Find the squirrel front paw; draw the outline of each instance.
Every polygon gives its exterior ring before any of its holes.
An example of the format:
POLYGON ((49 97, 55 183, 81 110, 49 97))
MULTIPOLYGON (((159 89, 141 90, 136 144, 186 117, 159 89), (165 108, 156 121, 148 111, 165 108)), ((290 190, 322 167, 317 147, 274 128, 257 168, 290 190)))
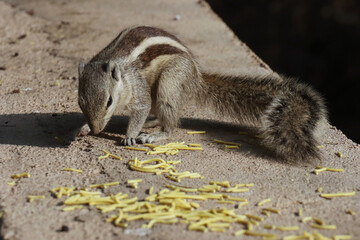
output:
POLYGON ((154 136, 151 134, 141 133, 136 139, 138 142, 143 143, 151 143, 155 141, 156 140, 154 136))
POLYGON ((120 140, 121 145, 128 146, 134 145, 136 144, 136 140, 135 138, 127 137, 126 137, 122 139, 121 138, 121 142, 120 140))

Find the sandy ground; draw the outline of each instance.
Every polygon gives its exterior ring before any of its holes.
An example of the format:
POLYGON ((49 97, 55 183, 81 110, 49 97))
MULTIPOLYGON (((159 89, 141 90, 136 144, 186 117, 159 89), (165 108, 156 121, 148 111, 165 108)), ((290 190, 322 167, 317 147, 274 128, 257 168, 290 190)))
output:
MULTIPOLYGON (((77 102, 77 64, 80 59, 88 60, 118 34, 125 27, 144 24, 162 27, 179 36, 192 50, 204 69, 226 73, 276 74, 241 42, 211 10, 206 3, 196 0, 170 1, 163 0, 143 1, 118 1, 114 0, 98 1, 47 1, 16 0, 0 3, 0 214, 0 239, 227 239, 232 239, 234 230, 242 229, 242 225, 234 224, 232 229, 222 233, 206 233, 187 231, 187 224, 158 225, 144 232, 138 229, 145 222, 130 224, 126 230, 105 222, 105 216, 91 206, 71 212, 62 212, 61 201, 50 194, 49 190, 57 186, 87 187, 91 184, 119 181, 120 185, 107 188, 104 193, 123 192, 143 199, 151 185, 157 191, 172 182, 164 177, 131 171, 125 163, 136 156, 141 160, 149 158, 144 153, 123 149, 118 143, 124 132, 127 118, 118 115, 113 118, 105 132, 97 136, 88 136, 78 139, 67 147, 54 140, 81 124, 82 118, 77 102), (123 157, 122 161, 108 159, 98 160, 98 156, 102 155, 101 148, 123 157), (13 173, 28 172, 32 177, 16 180, 14 186, 8 186, 13 173), (135 178, 144 179, 137 190, 126 186, 125 181, 135 178), (30 203, 26 200, 28 195, 44 195, 45 199, 30 203), (61 171, 67 167, 82 169, 82 174, 61 171)), ((224 150, 221 145, 211 143, 214 138, 238 142, 240 126, 230 125, 203 109, 197 109, 193 106, 183 111, 182 128, 177 129, 169 142, 183 141, 203 144, 204 151, 183 151, 174 156, 161 156, 165 159, 181 160, 177 170, 197 172, 203 175, 203 179, 182 180, 181 186, 198 187, 212 180, 255 184, 249 192, 237 194, 233 196, 248 198, 249 204, 236 211, 240 214, 248 213, 260 216, 261 208, 254 205, 259 201, 268 197, 272 200, 267 206, 281 210, 281 215, 263 216, 264 220, 253 231, 275 233, 280 237, 313 230, 308 223, 300 223, 301 217, 295 215, 299 208, 303 209, 303 216, 313 216, 337 226, 336 230, 317 230, 322 234, 329 237, 338 234, 349 234, 355 239, 360 239, 360 148, 333 126, 328 126, 322 142, 323 159, 318 163, 289 163, 278 161, 259 148, 244 143, 238 150, 224 150), (320 197, 316 190, 321 186, 326 193, 356 191, 356 196, 328 200, 320 197), (262 226, 267 224, 281 226, 299 225, 299 231, 284 232, 276 230, 266 230, 262 226), (310 173, 316 165, 345 169, 342 173, 324 172, 317 175, 310 173), (208 131, 205 135, 186 135, 188 129, 208 131), (353 210, 357 215, 349 215, 346 210, 353 210), (335 152, 341 152, 343 157, 338 157, 335 152)), ((225 206, 209 201, 200 204, 204 208, 225 206)), ((241 236, 240 239, 256 239, 255 237, 241 236)), ((226 205, 230 210, 235 205, 226 205)))

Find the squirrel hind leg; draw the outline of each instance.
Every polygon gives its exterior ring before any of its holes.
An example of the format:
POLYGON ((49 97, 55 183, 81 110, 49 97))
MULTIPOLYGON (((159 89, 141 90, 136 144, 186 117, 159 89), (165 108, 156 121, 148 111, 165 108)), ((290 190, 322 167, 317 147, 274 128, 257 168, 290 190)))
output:
POLYGON ((157 118, 153 119, 151 119, 146 121, 143 127, 146 128, 153 128, 161 125, 161 123, 159 119, 157 118))

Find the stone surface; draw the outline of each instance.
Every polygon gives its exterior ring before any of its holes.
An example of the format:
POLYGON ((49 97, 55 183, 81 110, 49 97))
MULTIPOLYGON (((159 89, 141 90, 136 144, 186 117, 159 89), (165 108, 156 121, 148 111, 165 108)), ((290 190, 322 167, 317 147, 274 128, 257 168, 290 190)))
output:
MULTIPOLYGON (((49 191, 52 187, 61 186, 85 187, 91 184, 118 181, 121 185, 107 188, 104 193, 126 192, 131 196, 145 197, 147 189, 153 185, 157 191, 170 182, 165 177, 130 171, 125 163, 136 155, 140 159, 149 158, 143 153, 123 149, 118 143, 126 126, 126 118, 117 115, 111 121, 106 131, 98 136, 87 136, 79 139, 66 148, 54 139, 79 125, 82 118, 77 102, 77 63, 81 58, 88 60, 100 50, 124 28, 133 25, 152 25, 166 29, 180 37, 194 53, 203 69, 215 72, 246 74, 276 74, 245 45, 232 32, 211 10, 205 2, 196 0, 172 1, 161 0, 145 1, 117 1, 113 0, 99 1, 41 1, 14 0, 0 3, 0 187, 0 212, 4 212, 1 222, 0 239, 171 239, 233 239, 232 233, 241 227, 236 225, 225 233, 203 233, 188 231, 185 224, 167 225, 157 225, 149 231, 138 230, 143 222, 131 224, 126 231, 104 221, 104 216, 91 206, 72 212, 62 212, 61 200, 54 198, 49 191), (107 159, 101 161, 96 158, 102 154, 101 148, 123 157, 122 161, 107 159), (9 186, 10 175, 27 171, 32 177, 17 180, 15 186, 9 186), (137 190, 127 189, 125 181, 134 178, 144 179, 137 190), (45 195, 45 199, 30 203, 26 200, 28 195, 45 195), (82 174, 61 171, 67 167, 82 169, 82 174)), ((164 159, 181 159, 178 170, 198 172, 206 178, 183 181, 182 185, 192 187, 202 186, 212 180, 229 180, 232 184, 253 182, 255 186, 248 193, 236 195, 248 198, 250 204, 237 211, 241 213, 260 214, 260 208, 254 205, 262 199, 271 198, 270 206, 281 210, 281 215, 268 216, 254 231, 275 232, 280 236, 299 233, 303 230, 312 231, 309 225, 298 222, 301 218, 294 215, 299 208, 303 209, 303 216, 317 217, 337 226, 337 230, 319 230, 323 235, 351 234, 354 240, 360 238, 360 163, 360 148, 334 127, 329 125, 323 139, 323 158, 320 162, 300 163, 289 163, 278 161, 259 148, 244 143, 239 150, 223 150, 220 145, 210 144, 214 138, 238 142, 240 127, 228 124, 222 119, 203 109, 190 106, 183 113, 182 127, 177 129, 169 142, 183 141, 202 144, 205 150, 200 152, 184 152, 164 159), (329 200, 321 198, 315 190, 321 186, 325 192, 356 192, 356 196, 329 200), (287 233, 262 229, 263 224, 282 226, 296 225, 300 227, 299 231, 287 233), (311 173, 316 165, 345 169, 343 173, 326 172, 315 175, 311 173), (208 131, 206 135, 186 135, 189 129, 208 131), (358 214, 354 216, 345 213, 349 208, 358 214), (342 152, 343 158, 338 157, 335 152, 342 152)), ((213 202, 201 203, 202 207, 214 207, 213 202)), ((252 236, 241 239, 257 239, 252 236)))

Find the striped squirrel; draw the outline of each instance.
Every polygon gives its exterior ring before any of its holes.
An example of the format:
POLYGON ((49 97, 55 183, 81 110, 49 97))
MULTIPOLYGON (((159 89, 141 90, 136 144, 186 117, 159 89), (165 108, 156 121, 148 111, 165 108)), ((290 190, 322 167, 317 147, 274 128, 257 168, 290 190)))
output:
POLYGON ((87 123, 79 130, 78 135, 86 135, 90 130, 94 134, 101 133, 117 107, 130 109, 130 116, 126 136, 121 141, 121 145, 133 145, 137 142, 146 143, 167 139, 179 122, 179 111, 186 101, 193 98, 200 105, 213 108, 220 116, 228 115, 239 123, 257 122, 258 126, 257 131, 262 137, 259 141, 264 147, 273 151, 277 156, 302 159, 319 156, 319 152, 316 146, 320 127, 326 123, 326 108, 322 97, 312 88, 294 80, 288 78, 241 76, 226 76, 202 72, 189 49, 175 36, 163 30, 154 27, 138 26, 123 30, 114 40, 87 63, 79 62, 79 78, 78 101, 87 123), (153 127, 160 124, 161 131, 149 134, 139 133, 143 127, 153 127), (157 119, 146 122, 150 113, 155 115, 157 119))

